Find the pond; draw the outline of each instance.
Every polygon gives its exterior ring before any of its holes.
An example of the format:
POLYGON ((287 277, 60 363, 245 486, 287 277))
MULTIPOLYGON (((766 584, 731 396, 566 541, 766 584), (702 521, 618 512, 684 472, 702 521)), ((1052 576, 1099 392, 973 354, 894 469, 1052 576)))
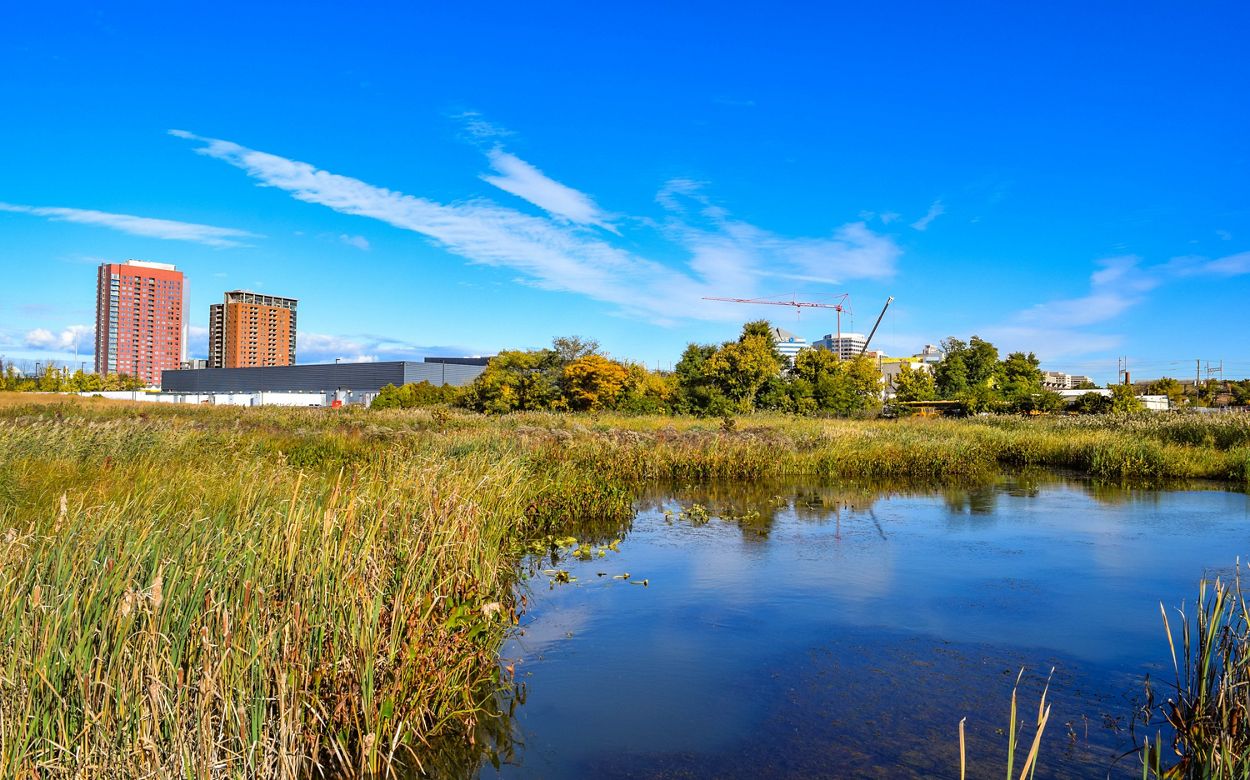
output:
POLYGON ((1155 491, 1099 486, 1054 475, 1015 475, 969 489, 925 491, 871 490, 808 483, 678 486, 649 493, 616 550, 588 530, 580 537, 591 557, 542 560, 525 587, 526 613, 501 655, 521 687, 499 766, 483 763, 480 776, 512 778, 646 777, 958 777, 960 719, 967 717, 968 777, 1004 775, 1011 690, 1021 669, 1020 717, 1032 725, 1047 676, 1053 710, 1043 739, 1038 777, 1141 776, 1136 756, 1119 757, 1161 725, 1134 723, 1148 674, 1161 701, 1174 674, 1159 608, 1194 602, 1200 577, 1233 573, 1237 558, 1250 550, 1250 502, 1245 494, 1214 489, 1155 491))

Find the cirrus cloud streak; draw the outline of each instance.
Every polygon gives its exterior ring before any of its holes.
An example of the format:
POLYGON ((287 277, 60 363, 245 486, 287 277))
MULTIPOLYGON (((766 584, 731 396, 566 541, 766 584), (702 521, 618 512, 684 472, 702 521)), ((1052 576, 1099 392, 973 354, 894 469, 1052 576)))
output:
POLYGON ((0 211, 44 217, 52 221, 67 222, 108 228, 132 235, 167 240, 176 240, 192 242, 219 248, 246 246, 245 239, 261 237, 256 234, 241 230, 201 224, 76 208, 33 206, 0 202, 0 211))
MULTIPOLYGON (((248 148, 233 142, 175 130, 170 134, 200 143, 197 152, 237 167, 263 186, 283 190, 296 199, 347 214, 370 218, 423 236, 450 252, 476 264, 508 268, 521 273, 523 283, 544 289, 577 294, 614 305, 620 313, 665 324, 685 319, 734 320, 742 313, 701 300, 703 296, 741 291, 743 295, 758 294, 759 280, 780 274, 824 278, 883 278, 892 275, 900 250, 890 237, 877 234, 859 221, 840 226, 830 238, 789 238, 731 219, 723 209, 707 205, 700 216, 705 225, 668 223, 660 233, 688 251, 690 259, 683 267, 653 261, 632 247, 622 249, 620 237, 587 230, 591 225, 615 231, 607 216, 590 197, 549 178, 532 165, 496 149, 489 154, 499 175, 488 181, 542 209, 546 215, 528 213, 484 199, 445 204, 317 168, 311 164, 248 148)), ((692 198, 690 186, 678 194, 692 198)))

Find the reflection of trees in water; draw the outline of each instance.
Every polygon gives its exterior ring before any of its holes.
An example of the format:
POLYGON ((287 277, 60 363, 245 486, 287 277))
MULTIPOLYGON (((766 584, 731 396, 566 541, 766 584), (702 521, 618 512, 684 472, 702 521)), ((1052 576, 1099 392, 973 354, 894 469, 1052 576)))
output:
MULTIPOLYGON (((930 497, 941 492, 941 486, 930 484, 883 482, 851 482, 823 483, 806 477, 787 480, 767 480, 747 482, 722 481, 694 484, 653 485, 646 487, 635 503, 639 511, 660 512, 668 510, 678 517, 681 511, 697 504, 721 520, 737 523, 747 540, 766 538, 782 513, 804 522, 821 523, 839 522, 843 514, 869 514, 881 498, 904 496, 930 497)), ((995 488, 992 482, 985 487, 992 494, 995 488)))
POLYGON ((747 481, 717 481, 695 484, 654 483, 643 487, 634 504, 639 511, 660 512, 668 510, 678 517, 681 511, 697 504, 706 508, 710 515, 739 524, 748 540, 766 538, 780 514, 788 513, 800 521, 821 523, 836 522, 842 513, 869 513, 880 499, 891 497, 940 497, 949 514, 991 521, 997 510, 1000 495, 1029 499, 1038 498, 1045 489, 1062 487, 1081 491, 1099 503, 1118 504, 1134 501, 1158 502, 1160 493, 1117 484, 1098 483, 1075 475, 1044 469, 1025 469, 957 485, 911 481, 825 482, 812 478, 801 478, 747 481))
POLYGON ((675 514, 696 504, 705 507, 711 515, 737 523, 747 539, 767 537, 780 513, 789 513, 801 520, 809 522, 828 522, 834 519, 837 513, 867 511, 881 497, 890 493, 879 486, 848 484, 814 484, 812 480, 766 480, 749 482, 718 481, 698 484, 658 485, 649 486, 638 499, 635 506, 642 511, 659 512, 669 510, 675 514))
MULTIPOLYGON (((1119 484, 1104 484, 1095 483, 1089 486, 1089 495, 1101 504, 1110 505, 1145 504, 1153 506, 1158 504, 1163 494, 1161 490, 1145 490, 1129 488, 1119 484)), ((1192 484, 1178 483, 1169 487, 1176 490, 1189 488, 1193 489, 1200 486, 1192 484)), ((1224 489, 1222 485, 1215 489, 1224 489)))
POLYGON ((969 488, 945 488, 942 493, 944 503, 949 513, 955 515, 968 514, 978 516, 989 516, 994 513, 997 505, 997 498, 1002 489, 997 485, 992 484, 969 488))

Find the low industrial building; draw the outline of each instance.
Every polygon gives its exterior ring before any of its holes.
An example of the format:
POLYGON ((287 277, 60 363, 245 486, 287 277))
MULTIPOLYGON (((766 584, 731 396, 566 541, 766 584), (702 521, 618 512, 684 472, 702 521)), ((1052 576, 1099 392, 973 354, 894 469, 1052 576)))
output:
MULTIPOLYGON (((1092 394, 1107 398, 1113 397, 1112 390, 1107 388, 1096 388, 1092 389, 1066 389, 1053 391, 1069 405, 1073 404, 1076 400, 1085 395, 1092 394)), ((1171 408, 1168 396, 1153 394, 1136 394, 1135 398, 1141 403, 1144 410, 1151 411, 1167 411, 1171 408)))
POLYGON ((161 396, 180 396, 190 403, 222 403, 252 405, 272 403, 306 406, 329 405, 334 402, 368 404, 384 386, 426 382, 436 385, 464 386, 472 383, 484 370, 488 358, 426 358, 425 362, 405 361, 317 364, 263 367, 168 370, 162 373, 161 396))

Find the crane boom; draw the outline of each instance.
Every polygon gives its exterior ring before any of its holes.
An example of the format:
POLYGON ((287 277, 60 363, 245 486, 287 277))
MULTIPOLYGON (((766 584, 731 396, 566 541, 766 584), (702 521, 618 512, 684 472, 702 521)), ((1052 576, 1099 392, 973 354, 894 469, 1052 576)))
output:
POLYGON ((860 355, 864 355, 875 333, 878 328, 887 309, 894 299, 891 295, 887 300, 866 340, 864 345, 861 349, 860 355))
POLYGON ((791 306, 797 309, 808 308, 825 308, 843 311, 842 301, 848 296, 843 295, 837 304, 791 300, 772 300, 764 298, 750 299, 723 297, 703 297, 707 300, 751 304, 757 304, 791 306))
POLYGON ((783 300, 764 298, 749 299, 725 297, 706 297, 702 299, 707 300, 748 304, 755 304, 788 306, 796 308, 796 316, 801 314, 803 308, 831 309, 836 312, 837 324, 837 337, 840 346, 841 338, 841 315, 844 310, 844 304, 850 294, 843 294, 836 297, 836 302, 831 303, 804 301, 798 301, 793 296, 788 300, 783 300))

